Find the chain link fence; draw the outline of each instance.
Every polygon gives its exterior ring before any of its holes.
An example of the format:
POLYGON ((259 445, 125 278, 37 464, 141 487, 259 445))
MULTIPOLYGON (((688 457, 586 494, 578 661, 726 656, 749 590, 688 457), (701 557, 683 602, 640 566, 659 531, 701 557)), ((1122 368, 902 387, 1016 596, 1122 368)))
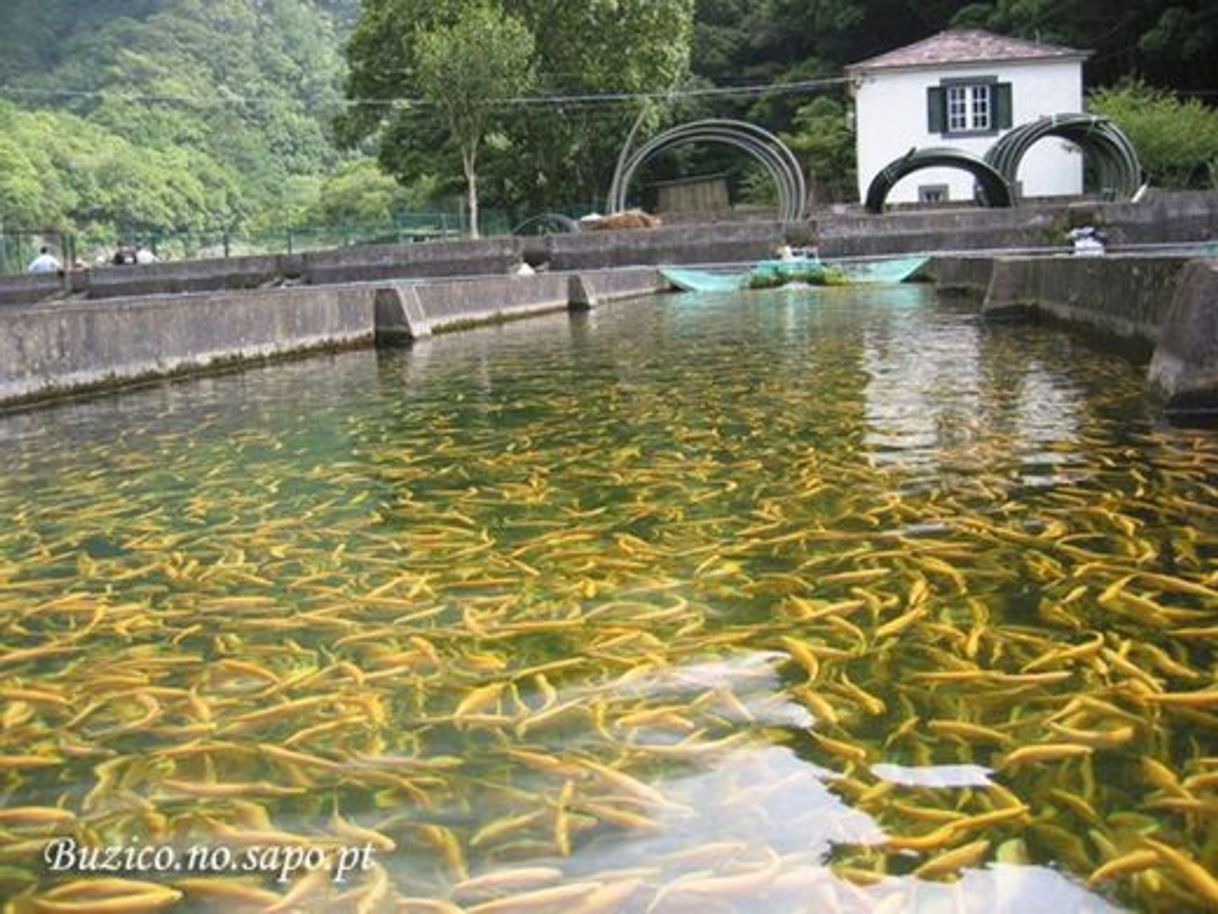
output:
MULTIPOLYGON (((65 267, 92 268, 126 261, 141 247, 158 260, 213 259, 250 255, 285 254, 371 244, 402 244, 464 237, 469 229, 463 213, 458 212, 404 213, 389 223, 288 226, 259 229, 218 228, 200 231, 183 231, 154 227, 125 230, 91 229, 82 233, 5 227, 0 233, 0 275, 24 274, 44 246, 65 267)), ((507 234, 513 226, 506 212, 484 212, 480 221, 483 234, 507 234)))
MULTIPOLYGON (((468 233, 467 215, 461 210, 446 211, 401 213, 389 223, 371 224, 345 223, 326 225, 280 226, 257 229, 218 228, 204 231, 184 231, 148 226, 124 230, 92 228, 81 232, 13 228, 0 224, 0 277, 24 274, 43 246, 66 268, 93 268, 128 261, 140 247, 158 261, 212 259, 253 255, 288 254, 374 244, 405 244, 465 237, 468 233)), ((479 223, 482 236, 508 235, 525 217, 493 208, 480 211, 479 223)), ((557 208, 552 211, 576 219, 597 209, 595 203, 557 208)))

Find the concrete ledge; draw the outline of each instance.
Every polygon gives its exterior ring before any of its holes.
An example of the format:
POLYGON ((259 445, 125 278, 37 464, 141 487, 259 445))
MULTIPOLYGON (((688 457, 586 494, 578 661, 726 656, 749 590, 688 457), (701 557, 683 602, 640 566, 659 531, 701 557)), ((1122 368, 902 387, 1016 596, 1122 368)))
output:
POLYGON ((510 320, 569 307, 573 289, 581 290, 584 305, 657 292, 667 287, 656 269, 637 269, 579 274, 550 273, 521 277, 503 276, 407 283, 369 283, 316 287, 46 303, 0 309, 0 404, 37 400, 73 392, 324 349, 377 343, 394 344, 485 323, 510 320))
POLYGON ((523 254, 522 239, 508 236, 472 241, 425 242, 412 244, 365 246, 302 254, 301 275, 306 283, 316 285, 372 281, 394 278, 401 279, 433 278, 489 274, 505 275, 521 261, 523 254))
POLYGON ((812 222, 789 225, 755 218, 707 223, 665 225, 656 229, 523 238, 500 237, 474 241, 449 241, 349 247, 294 255, 240 257, 128 267, 107 267, 72 275, 70 289, 62 280, 27 277, 0 279, 0 304, 22 304, 76 293, 92 298, 230 289, 254 289, 295 282, 316 285, 396 279, 400 280, 479 275, 506 275, 522 258, 534 265, 548 263, 552 272, 666 264, 741 263, 770 257, 780 243, 805 244, 818 236, 822 255, 831 258, 916 252, 1038 247, 1063 243, 1066 229, 1084 222, 1104 227, 1112 245, 1205 241, 1218 238, 1218 192, 1159 193, 1144 203, 1044 202, 1007 209, 965 208, 890 212, 882 215, 822 213, 812 222))
POLYGON ((1218 414, 1218 258, 1191 261, 1186 265, 1162 324, 1159 342, 1149 368, 1150 381, 1164 398, 1169 413, 1203 413, 1218 414))
POLYGON ((656 293, 668 289, 670 284, 653 268, 635 268, 604 271, 587 272, 570 276, 568 296, 569 306, 574 309, 592 309, 603 303, 656 293))
POLYGON ((475 325, 512 320, 565 308, 586 309, 605 302, 655 293, 668 288, 658 271, 653 269, 627 269, 565 273, 544 273, 531 276, 492 277, 419 283, 398 283, 378 287, 375 296, 375 336, 379 344, 393 345, 475 325))
POLYGON ((1093 257, 1056 257, 997 258, 981 313, 990 321, 1050 318, 1081 327, 1090 332, 1131 341, 1152 355, 1148 376, 1154 388, 1164 398, 1166 411, 1173 415, 1218 413, 1218 258, 1130 255, 1093 257))
POLYGON ((0 402, 20 402, 80 390, 206 369, 228 362, 255 361, 307 350, 355 345, 372 339, 373 297, 370 287, 340 288, 174 296, 32 306, 5 310, 0 329, 0 402))
POLYGON ((1055 256, 996 258, 982 313, 989 320, 1017 319, 1035 314, 1083 325, 1103 333, 1151 345, 1158 343, 1160 325, 1183 268, 1190 258, 1179 256, 1117 256, 1087 257, 1055 256))
POLYGON ((979 296, 984 295, 990 284, 995 257, 986 255, 975 256, 934 256, 929 264, 928 271, 939 291, 979 296))
POLYGON ((47 300, 62 298, 69 293, 65 277, 55 273, 11 277, 0 280, 0 304, 25 305, 47 300))
POLYGON ((213 291, 257 289, 270 286, 300 274, 299 258, 272 255, 214 260, 188 261, 122 266, 106 266, 89 272, 81 286, 91 299, 213 291))
POLYGON ((531 276, 482 278, 466 280, 431 282, 417 285, 415 289, 421 309, 433 333, 486 323, 490 323, 567 308, 568 302, 568 278, 560 274, 543 274, 531 276))
POLYGON ((734 262, 767 258, 785 241, 786 228, 782 224, 772 221, 760 223, 722 223, 710 225, 664 226, 650 229, 594 232, 547 236, 530 246, 530 258, 547 260, 551 270, 573 271, 647 265, 734 262))

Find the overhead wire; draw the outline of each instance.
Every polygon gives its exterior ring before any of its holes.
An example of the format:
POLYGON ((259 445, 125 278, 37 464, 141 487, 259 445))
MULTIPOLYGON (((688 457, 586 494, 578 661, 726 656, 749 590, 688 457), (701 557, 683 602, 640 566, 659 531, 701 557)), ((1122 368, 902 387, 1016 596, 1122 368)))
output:
MULTIPOLYGON (((797 81, 731 86, 717 86, 647 92, 620 92, 532 95, 490 99, 485 103, 494 107, 509 107, 606 105, 648 100, 662 100, 684 98, 749 97, 770 94, 796 94, 844 84, 848 81, 846 77, 825 77, 797 81)), ((280 102, 283 98, 270 96, 244 96, 225 91, 211 99, 181 95, 103 90, 58 89, 0 85, 0 95, 52 98, 108 100, 165 104, 184 104, 204 107, 280 102)), ((424 98, 412 97, 337 99, 331 103, 343 107, 385 107, 406 110, 431 107, 433 103, 424 98)))

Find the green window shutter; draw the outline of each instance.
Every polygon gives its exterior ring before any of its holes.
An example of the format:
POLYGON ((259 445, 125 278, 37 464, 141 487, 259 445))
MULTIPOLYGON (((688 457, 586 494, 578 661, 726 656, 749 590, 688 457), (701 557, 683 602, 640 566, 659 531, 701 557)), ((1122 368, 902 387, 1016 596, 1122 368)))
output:
POLYGON ((997 83, 994 87, 994 108, 996 120, 996 128, 1001 130, 1012 127, 1013 119, 1012 87, 1010 83, 997 83))
POLYGON ((928 87, 927 91, 928 113, 928 132, 934 134, 943 134, 946 130, 946 93, 942 87, 928 87))

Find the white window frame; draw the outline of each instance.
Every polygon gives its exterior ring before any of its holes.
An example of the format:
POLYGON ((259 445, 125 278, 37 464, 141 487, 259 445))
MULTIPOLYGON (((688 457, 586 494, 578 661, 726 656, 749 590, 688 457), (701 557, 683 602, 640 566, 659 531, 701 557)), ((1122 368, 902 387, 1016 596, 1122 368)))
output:
POLYGON ((945 86, 945 125, 947 134, 954 134, 991 131, 994 118, 993 83, 976 83, 974 84, 954 84, 945 86))

